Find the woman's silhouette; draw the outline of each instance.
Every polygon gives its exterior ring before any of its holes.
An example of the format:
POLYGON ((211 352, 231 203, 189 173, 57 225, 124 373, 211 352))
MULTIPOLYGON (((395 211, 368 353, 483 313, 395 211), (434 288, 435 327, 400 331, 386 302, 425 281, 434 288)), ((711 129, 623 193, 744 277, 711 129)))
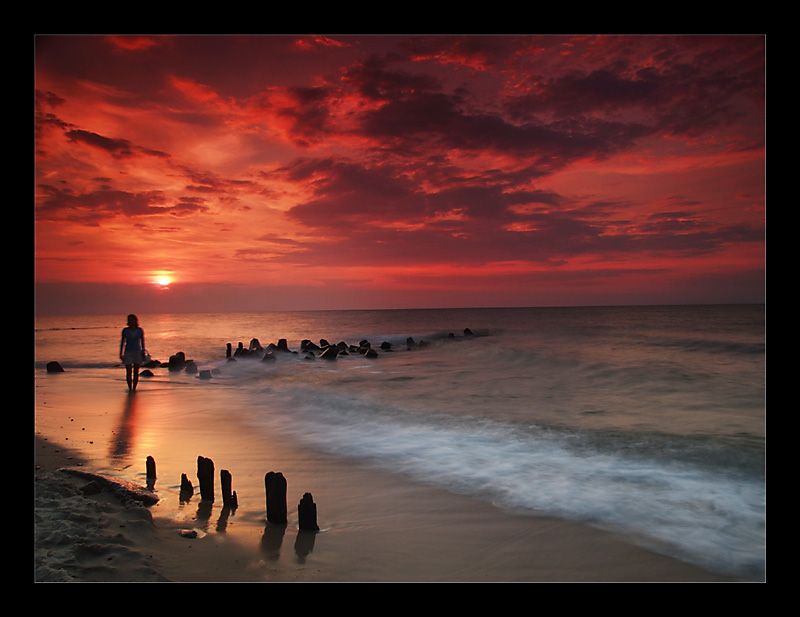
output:
POLYGON ((126 380, 130 391, 135 391, 138 383, 139 369, 143 361, 145 350, 144 330, 139 326, 138 317, 131 313, 127 318, 128 324, 122 331, 120 347, 120 358, 126 368, 126 380))

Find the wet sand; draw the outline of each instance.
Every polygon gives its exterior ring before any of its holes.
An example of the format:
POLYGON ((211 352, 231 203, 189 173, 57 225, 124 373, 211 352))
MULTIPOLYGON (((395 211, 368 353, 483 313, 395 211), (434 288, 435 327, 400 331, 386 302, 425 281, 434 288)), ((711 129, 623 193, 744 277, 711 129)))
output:
POLYGON ((184 392, 177 400, 168 389, 144 382, 134 396, 122 391, 122 382, 65 381, 64 376, 38 377, 36 423, 34 441, 35 533, 34 561, 36 581, 209 582, 710 582, 732 580, 632 544, 631 540, 578 523, 506 512, 480 500, 435 489, 383 471, 341 461, 277 439, 266 448, 243 427, 221 415, 204 414, 202 424, 191 419, 202 401, 184 392), (87 481, 59 470, 69 466, 145 484, 145 459, 155 457, 158 478, 153 490, 160 500, 155 506, 125 503, 108 493, 82 494, 87 481), (214 504, 201 504, 196 475, 197 455, 213 458, 217 470, 230 469, 240 506, 234 511, 223 509, 218 476, 214 504), (271 526, 266 520, 264 473, 279 470, 287 479, 288 524, 271 526), (306 491, 312 494, 318 510, 319 532, 298 531, 297 503, 306 491), (196 490, 189 501, 179 499, 180 473, 186 473, 196 490), (185 530, 195 530, 197 537, 184 537, 185 530))

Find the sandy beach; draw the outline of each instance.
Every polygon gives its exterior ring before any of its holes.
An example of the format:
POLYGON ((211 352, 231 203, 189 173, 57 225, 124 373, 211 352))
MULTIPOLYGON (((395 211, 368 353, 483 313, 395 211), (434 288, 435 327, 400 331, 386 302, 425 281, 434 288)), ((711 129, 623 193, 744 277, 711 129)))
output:
MULTIPOLYGON (((197 493, 189 504, 178 503, 178 473, 165 449, 159 450, 164 464, 155 489, 161 500, 154 507, 121 500, 107 492, 83 494, 87 480, 59 470, 69 467, 107 474, 107 443, 122 433, 116 414, 89 414, 81 418, 71 410, 56 411, 59 396, 40 397, 34 441, 35 534, 34 551, 34 580, 40 582, 639 582, 710 582, 731 580, 631 544, 601 530, 554 519, 514 515, 474 499, 411 483, 391 474, 347 466, 278 444, 264 459, 267 471, 279 461, 288 481, 289 524, 272 526, 265 521, 263 477, 240 477, 233 471, 233 487, 241 505, 234 513, 224 513, 220 499, 203 515, 197 493), (319 511, 320 532, 300 532, 297 526, 297 499, 310 488, 319 511), (194 529, 198 537, 187 538, 182 531, 194 529)), ((248 443, 225 444, 229 434, 202 435, 188 433, 185 440, 196 451, 210 451, 215 443, 218 453, 249 452, 248 443)), ((139 438, 157 441, 169 432, 150 416, 151 422, 139 422, 139 438)), ((123 467, 117 471, 128 480, 145 477, 145 457, 140 457, 140 468, 123 467)), ((148 416, 148 392, 136 393, 139 421, 148 416)), ((110 384, 94 396, 122 399, 118 384, 110 384)), ((185 471, 197 487, 188 456, 178 455, 185 471)))

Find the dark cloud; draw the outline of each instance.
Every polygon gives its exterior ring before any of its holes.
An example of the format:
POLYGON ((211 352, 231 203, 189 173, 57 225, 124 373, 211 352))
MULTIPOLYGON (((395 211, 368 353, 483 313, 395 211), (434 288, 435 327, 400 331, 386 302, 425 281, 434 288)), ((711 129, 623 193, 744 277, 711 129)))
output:
POLYGON ((136 217, 159 214, 185 215, 189 212, 201 211, 205 209, 201 202, 186 198, 170 205, 165 195, 159 191, 147 191, 139 193, 107 189, 103 189, 80 193, 46 184, 40 184, 39 189, 46 196, 41 200, 36 212, 38 220, 67 220, 89 224, 95 224, 102 220, 121 215, 129 217, 136 217))
MULTIPOLYGON (((602 281, 641 276, 681 257, 713 256, 714 264, 735 247, 763 246, 763 195, 759 194, 763 162, 764 49, 761 37, 424 36, 406 37, 52 37, 39 46, 36 124, 38 167, 37 219, 97 224, 112 217, 148 227, 146 242, 157 241, 156 231, 181 234, 176 217, 192 217, 192 230, 212 224, 204 253, 228 256, 237 277, 269 272, 273 278, 330 267, 330 281, 360 278, 348 268, 474 268, 483 285, 496 264, 518 264, 540 272, 492 279, 504 284, 578 281, 597 290, 602 281), (248 238, 242 245, 229 243, 235 236, 248 238)), ((471 289, 469 274, 457 282, 471 289)))
POLYGON ((125 139, 114 139, 102 136, 95 133, 78 129, 66 131, 66 137, 71 141, 75 143, 83 143, 105 151, 115 158, 128 158, 134 155, 134 152, 130 142, 125 139))

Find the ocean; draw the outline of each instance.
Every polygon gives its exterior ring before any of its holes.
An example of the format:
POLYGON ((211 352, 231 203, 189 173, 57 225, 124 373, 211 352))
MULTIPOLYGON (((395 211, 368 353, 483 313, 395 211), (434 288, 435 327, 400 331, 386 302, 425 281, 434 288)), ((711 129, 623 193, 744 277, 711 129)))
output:
MULTIPOLYGON (((197 414, 173 420, 201 425, 204 412, 248 428, 250 439, 285 439, 322 455, 493 504, 499 509, 527 516, 548 516, 607 529, 649 549, 722 574, 759 581, 765 577, 765 363, 765 305, 683 306, 381 310, 139 315, 151 357, 165 363, 179 351, 193 361, 199 373, 155 368, 152 377, 141 377, 139 390, 197 400, 197 414), (329 361, 301 348, 301 341, 323 342, 346 344, 346 352, 329 361), (255 338, 264 349, 285 339, 289 352, 274 350, 275 361, 261 361, 264 352, 236 355, 238 344, 248 349, 255 338), (356 348, 365 340, 378 355, 372 359, 356 348), (235 357, 226 358, 226 344, 231 343, 235 357)), ((64 383, 45 373, 46 362, 57 360, 71 377, 118 382, 122 394, 125 374, 118 361, 119 339, 126 315, 36 317, 34 366, 37 400, 37 424, 46 424, 46 402, 55 401, 64 383)))

